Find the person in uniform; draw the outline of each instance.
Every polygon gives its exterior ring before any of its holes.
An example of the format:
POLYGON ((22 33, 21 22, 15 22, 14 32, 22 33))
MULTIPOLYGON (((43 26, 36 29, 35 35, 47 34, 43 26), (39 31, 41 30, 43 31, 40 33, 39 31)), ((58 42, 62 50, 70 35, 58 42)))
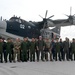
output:
POLYGON ((75 39, 73 38, 71 45, 71 60, 74 60, 75 62, 75 39), (74 53, 74 58, 73 56, 74 53))
POLYGON ((48 60, 48 55, 50 47, 50 43, 49 39, 46 39, 45 44, 45 58, 47 62, 48 60))
POLYGON ((36 45, 38 52, 39 50, 39 56, 37 57, 38 59, 39 62, 39 57, 41 52, 41 60, 44 61, 44 55, 45 43, 42 38, 42 36, 39 36, 39 39, 37 43, 37 47, 36 45))
POLYGON ((12 60, 14 63, 14 49, 13 51, 14 45, 13 40, 14 39, 10 38, 10 41, 12 45, 12 60))
POLYGON ((61 38, 60 40, 60 48, 61 56, 61 60, 64 60, 63 53, 63 43, 61 38))
POLYGON ((50 44, 50 52, 49 50, 50 54, 50 61, 56 60, 55 59, 55 42, 53 38, 50 44))
POLYGON ((57 37, 55 45, 55 61, 57 61, 57 55, 59 59, 59 61, 61 61, 61 57, 60 46, 60 42, 58 41, 59 39, 57 37))
POLYGON ((28 36, 27 39, 28 46, 27 51, 27 59, 28 61, 30 57, 30 53, 29 55, 30 51, 29 53, 30 41, 28 40, 28 36))
POLYGON ((0 62, 3 63, 3 41, 1 37, 0 38, 0 62))
POLYGON ((69 61, 71 58, 71 42, 68 37, 69 47, 69 61))
POLYGON ((33 37, 30 43, 30 62, 34 61, 35 63, 35 55, 36 43, 34 38, 33 37))
POLYGON ((69 42, 67 37, 63 43, 63 47, 64 53, 64 59, 65 61, 65 56, 66 54, 66 58, 69 62, 69 42))
POLYGON ((20 62, 20 53, 21 45, 20 38, 16 38, 16 41, 14 43, 14 61, 15 63, 16 54, 17 56, 17 61, 20 62))
POLYGON ((28 38, 24 37, 24 40, 21 44, 21 54, 22 62, 27 62, 27 52, 28 46, 27 39, 28 38))
POLYGON ((36 45, 35 43, 36 47, 36 51, 37 63, 39 60, 39 50, 37 50, 38 40, 38 38, 35 38, 35 41, 36 45))
POLYGON ((6 53, 6 44, 7 40, 6 42, 5 38, 3 38, 3 58, 5 63, 6 53))
POLYGON ((9 62, 12 62, 12 55, 13 45, 11 41, 11 38, 9 38, 7 39, 6 48, 6 55, 5 62, 7 62, 7 58, 9 54, 9 62))

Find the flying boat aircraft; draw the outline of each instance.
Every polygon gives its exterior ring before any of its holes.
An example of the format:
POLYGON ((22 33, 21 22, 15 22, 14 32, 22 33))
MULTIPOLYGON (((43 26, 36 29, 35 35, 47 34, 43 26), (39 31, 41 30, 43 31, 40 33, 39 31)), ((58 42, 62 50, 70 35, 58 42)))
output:
MULTIPOLYGON (((71 8, 70 11, 70 15, 65 15, 69 18, 68 19, 64 19, 54 20, 50 19, 55 15, 53 15, 47 18, 47 15, 48 11, 46 11, 45 17, 44 19, 41 15, 40 17, 44 20, 39 22, 28 21, 24 20, 19 17, 14 16, 9 19, 10 20, 6 20, 4 21, 0 20, 0 34, 1 36, 6 38, 10 37, 16 39, 14 38, 20 37, 18 38, 23 39, 23 37, 29 37, 31 40, 32 37, 37 38, 41 35, 42 36, 44 37, 42 38, 51 38, 51 39, 55 37, 56 39, 56 37, 60 37, 60 34, 61 26, 75 25, 75 16, 73 15, 71 15, 71 8), (49 28, 54 27, 51 29, 49 28)), ((1 18, 2 20, 2 17, 1 18)))

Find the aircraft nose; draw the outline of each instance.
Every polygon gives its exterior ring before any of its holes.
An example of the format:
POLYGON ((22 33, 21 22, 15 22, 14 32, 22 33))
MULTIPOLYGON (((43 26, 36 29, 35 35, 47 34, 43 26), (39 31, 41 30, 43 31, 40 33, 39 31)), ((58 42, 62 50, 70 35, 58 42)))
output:
POLYGON ((7 24, 6 21, 4 21, 0 20, 0 29, 6 29, 7 24))

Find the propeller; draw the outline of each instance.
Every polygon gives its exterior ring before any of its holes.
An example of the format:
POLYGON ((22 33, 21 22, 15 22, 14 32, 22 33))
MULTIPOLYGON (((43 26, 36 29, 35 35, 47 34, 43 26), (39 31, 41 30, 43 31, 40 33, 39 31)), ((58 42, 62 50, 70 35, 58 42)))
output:
POLYGON ((51 16, 47 18, 48 10, 46 10, 45 17, 44 19, 43 17, 39 15, 43 20, 44 25, 43 28, 45 28, 47 24, 47 20, 53 17, 54 15, 51 16))
POLYGON ((72 16, 72 7, 70 7, 70 15, 63 14, 66 15, 67 17, 72 16))
POLYGON ((70 15, 63 14, 67 16, 69 21, 70 21, 71 24, 73 24, 73 18, 75 15, 75 13, 73 16, 72 13, 72 7, 70 7, 70 15))
POLYGON ((72 13, 72 7, 70 7, 70 15, 63 14, 70 18, 72 17, 72 19, 75 15, 75 13, 73 16, 72 13))

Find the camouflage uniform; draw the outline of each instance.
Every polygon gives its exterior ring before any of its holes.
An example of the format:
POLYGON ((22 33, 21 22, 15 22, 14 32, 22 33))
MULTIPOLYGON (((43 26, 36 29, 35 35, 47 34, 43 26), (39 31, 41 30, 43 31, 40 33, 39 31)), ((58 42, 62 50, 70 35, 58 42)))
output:
POLYGON ((45 58, 47 62, 48 60, 48 54, 50 47, 50 41, 47 39, 45 42, 45 58))
POLYGON ((21 42, 15 42, 14 45, 14 60, 15 62, 16 53, 17 55, 17 60, 19 63, 20 59, 20 52, 21 42))

